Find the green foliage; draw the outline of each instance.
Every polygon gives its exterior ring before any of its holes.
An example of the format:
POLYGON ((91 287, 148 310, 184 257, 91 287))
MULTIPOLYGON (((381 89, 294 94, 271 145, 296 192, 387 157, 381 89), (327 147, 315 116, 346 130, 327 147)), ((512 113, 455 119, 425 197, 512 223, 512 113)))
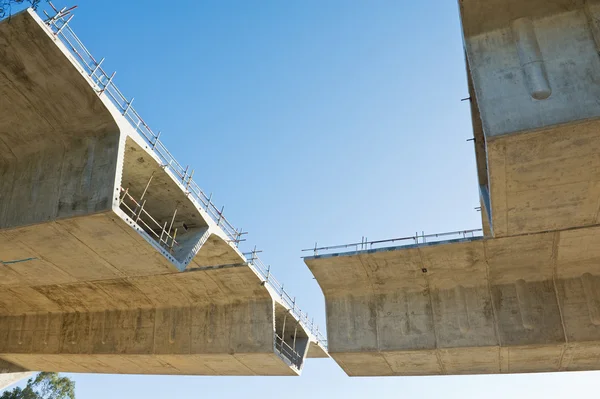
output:
POLYGON ((0 399, 75 399, 75 383, 67 377, 60 377, 58 373, 46 372, 41 372, 34 378, 28 380, 27 385, 24 389, 17 387, 12 390, 3 393, 0 399))

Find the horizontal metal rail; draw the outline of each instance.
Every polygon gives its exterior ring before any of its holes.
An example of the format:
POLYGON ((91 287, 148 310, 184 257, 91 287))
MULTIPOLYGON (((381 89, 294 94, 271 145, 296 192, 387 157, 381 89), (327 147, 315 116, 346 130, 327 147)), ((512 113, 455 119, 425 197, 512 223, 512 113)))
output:
POLYGON ((303 356, 301 355, 293 348, 287 343, 284 340, 279 334, 275 334, 275 349, 286 358, 299 370, 301 367, 303 360, 303 356))
POLYGON ((141 204, 137 201, 129 193, 128 189, 124 189, 121 187, 120 189, 123 194, 120 200, 120 205, 122 209, 126 210, 132 220, 155 238, 159 245, 163 245, 167 250, 172 251, 175 246, 179 245, 175 239, 177 232, 177 228, 173 234, 170 227, 167 231, 166 224, 162 225, 155 219, 144 209, 145 201, 141 204), (147 223, 145 219, 149 219, 155 225, 152 227, 147 223), (133 209, 127 202, 128 201, 133 204, 133 209), (156 232, 161 231, 160 235, 156 232))
POLYGON ((296 304, 296 298, 291 296, 285 291, 283 286, 270 272, 270 266, 267 266, 258 258, 256 249, 254 251, 245 254, 249 263, 259 275, 273 290, 290 309, 290 311, 305 329, 311 332, 315 337, 320 345, 325 349, 327 349, 327 340, 314 322, 314 318, 309 318, 308 314, 302 311, 296 304))
POLYGON ((414 236, 411 236, 373 241, 368 241, 366 237, 362 238, 361 242, 340 245, 320 247, 315 243, 315 247, 301 250, 304 252, 309 251, 313 251, 314 256, 316 256, 323 252, 331 253, 344 252, 337 250, 350 248, 355 251, 372 249, 375 247, 385 247, 394 242, 404 242, 399 246, 406 245, 423 244, 425 243, 442 241, 448 239, 457 239, 473 237, 479 237, 483 235, 483 229, 472 229, 470 230, 457 231, 442 233, 430 234, 426 235, 423 231, 420 236, 417 232, 414 236))
MULTIPOLYGON (((84 45, 68 24, 71 19, 71 9, 58 10, 50 3, 56 13, 53 17, 47 14, 45 22, 50 32, 62 42, 70 52, 73 58, 84 70, 94 85, 99 95, 106 95, 130 124, 152 148, 161 160, 163 168, 168 168, 180 181, 187 191, 201 206, 216 224, 222 228, 232 245, 238 246, 245 232, 237 229, 224 217, 223 212, 224 208, 219 209, 212 203, 212 195, 208 196, 204 193, 193 179, 194 170, 190 171, 188 165, 184 168, 167 149, 160 139, 160 132, 156 133, 152 130, 132 106, 133 98, 129 101, 114 83, 115 73, 108 75, 102 66, 104 59, 97 61, 84 45)), ((323 347, 327 349, 327 341, 313 321, 295 305, 295 299, 283 290, 283 286, 271 275, 269 269, 256 258, 252 257, 249 262, 264 279, 282 298, 305 328, 309 329, 323 347)), ((135 211, 127 207, 130 212, 135 211)))
POLYGON ((87 49, 68 24, 72 17, 70 9, 57 10, 50 2, 50 4, 57 14, 51 17, 47 14, 46 25, 54 36, 60 39, 71 53, 73 57, 84 70, 95 85, 95 88, 99 95, 106 95, 130 124, 144 139, 153 149, 160 159, 163 167, 172 171, 186 189, 188 194, 194 198, 228 237, 231 244, 238 246, 242 237, 245 233, 235 228, 223 215, 223 208, 219 209, 212 203, 211 196, 207 196, 192 178, 194 173, 188 166, 184 168, 169 151, 159 138, 161 132, 155 133, 132 106, 133 98, 129 100, 125 97, 115 84, 113 79, 116 73, 108 75, 102 66, 104 59, 97 61, 87 49), (64 18, 70 15, 68 19, 64 18))

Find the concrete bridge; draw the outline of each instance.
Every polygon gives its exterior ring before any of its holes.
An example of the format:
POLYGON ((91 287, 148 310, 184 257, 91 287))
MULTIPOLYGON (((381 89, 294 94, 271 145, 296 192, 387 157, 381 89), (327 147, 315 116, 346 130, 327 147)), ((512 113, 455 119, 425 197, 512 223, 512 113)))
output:
POLYGON ((0 370, 19 372, 30 370, 99 373, 221 375, 299 375, 307 357, 326 357, 326 341, 253 253, 249 258, 237 249, 242 232, 235 229, 193 181, 191 169, 181 167, 114 84, 113 79, 89 53, 68 25, 70 10, 62 10, 45 22, 31 9, 0 22, 0 126, 0 370))
POLYGON ((367 243, 350 252, 324 254, 318 251, 305 260, 325 293, 330 354, 349 375, 424 375, 539 372, 600 369, 600 119, 600 2, 581 0, 460 0, 482 210, 483 237, 461 238, 432 243, 425 237, 414 237, 412 244, 373 249, 367 243))

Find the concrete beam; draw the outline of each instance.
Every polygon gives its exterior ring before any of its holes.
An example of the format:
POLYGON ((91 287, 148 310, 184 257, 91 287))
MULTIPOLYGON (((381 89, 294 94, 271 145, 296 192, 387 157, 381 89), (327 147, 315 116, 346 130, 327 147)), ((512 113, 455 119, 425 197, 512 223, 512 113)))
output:
POLYGON ((478 146, 483 144, 485 151, 477 146, 479 181, 490 193, 491 232, 497 237, 578 227, 598 224, 600 189, 600 162, 597 156, 600 111, 597 106, 597 99, 600 95, 600 84, 595 77, 600 74, 600 24, 600 3, 595 0, 520 1, 514 0, 460 0, 460 6, 467 59, 475 134, 478 146))
POLYGON ((141 134, 114 101, 114 86, 104 91, 81 64, 74 54, 33 11, 28 10, 0 23, 0 107, 5 111, 0 120, 0 360, 27 370, 149 374, 267 375, 298 375, 316 338, 292 312, 285 316, 289 326, 294 325, 295 337, 279 336, 280 320, 275 309, 289 310, 252 262, 248 262, 224 229, 221 216, 215 217, 213 208, 189 190, 195 190, 188 173, 182 178, 167 162, 167 150, 141 134))
POLYGON ((600 281, 600 227, 594 227, 514 237, 475 239, 311 257, 304 259, 322 288, 326 298, 329 353, 350 376, 398 375, 483 374, 595 370, 600 369, 600 300, 598 296, 600 281))

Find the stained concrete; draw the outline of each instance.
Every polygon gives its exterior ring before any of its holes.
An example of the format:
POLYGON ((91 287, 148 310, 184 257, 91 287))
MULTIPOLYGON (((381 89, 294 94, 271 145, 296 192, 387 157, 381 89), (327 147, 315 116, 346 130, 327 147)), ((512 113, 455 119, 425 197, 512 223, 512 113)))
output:
POLYGON ((600 162, 597 154, 600 111, 596 103, 600 93, 600 84, 596 78, 600 73, 600 24, 600 3, 595 0, 518 1, 514 0, 459 0, 464 35, 480 184, 489 191, 490 204, 485 222, 496 237, 596 225, 600 209, 600 162))
POLYGON ((287 316, 298 325, 298 355, 291 359, 277 349, 278 308, 287 309, 219 226, 188 191, 187 182, 174 174, 114 105, 97 87, 66 47, 50 31, 33 11, 28 10, 0 23, 0 107, 5 111, 0 119, 0 361, 22 370, 106 373, 232 375, 299 375, 311 347, 311 356, 321 356, 314 336, 291 314, 287 316), (165 244, 155 238, 169 232, 172 239, 165 244))
POLYGON ((437 244, 390 248, 329 256, 323 255, 304 259, 320 284, 326 298, 329 353, 350 376, 469 374, 594 370, 600 369, 600 300, 598 295, 600 284, 600 227, 585 228, 504 238, 469 239, 437 244))

